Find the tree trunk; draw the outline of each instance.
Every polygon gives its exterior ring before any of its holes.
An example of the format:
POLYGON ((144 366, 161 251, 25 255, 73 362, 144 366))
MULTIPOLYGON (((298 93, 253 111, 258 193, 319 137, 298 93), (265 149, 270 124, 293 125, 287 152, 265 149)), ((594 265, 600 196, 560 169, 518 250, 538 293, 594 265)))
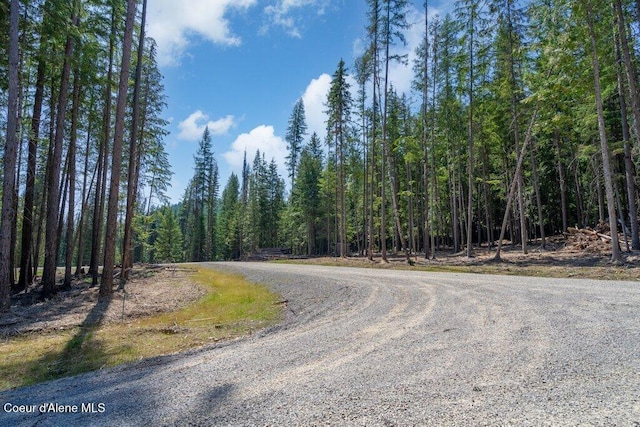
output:
POLYGON ((583 4, 585 4, 592 51, 592 58, 596 103, 596 107, 598 115, 598 125, 601 147, 607 204, 612 239, 611 240, 612 250, 611 261, 615 263, 621 263, 622 259, 619 246, 617 231, 617 225, 613 186, 610 161, 610 155, 606 132, 601 90, 600 81, 600 73, 597 49, 597 43, 593 20, 591 5, 589 0, 583 0, 583 4))
POLYGON ((593 172, 595 176, 595 183, 598 205, 598 222, 602 222, 606 219, 605 210, 605 204, 604 197, 602 191, 602 186, 600 178, 600 171, 598 159, 594 155, 593 162, 593 172))
MULTIPOLYGON (((382 142, 383 146, 382 189, 383 195, 382 202, 384 206, 386 196, 385 192, 386 184, 385 167, 389 168, 389 173, 391 192, 392 206, 396 231, 405 254, 406 261, 410 262, 410 257, 403 234, 399 213, 399 206, 397 194, 398 186, 395 163, 389 151, 387 119, 388 111, 388 93, 390 56, 391 30, 390 26, 391 18, 391 3, 387 2, 386 10, 387 14, 386 20, 385 41, 385 75, 384 94, 384 107, 382 119, 382 142)), ((386 249, 386 245, 383 241, 383 260, 387 262, 386 249)), ((385 226, 385 220, 382 220, 383 230, 385 226)), ((386 220, 385 212, 383 209, 383 216, 386 220)))
POLYGON ((621 124, 624 148, 624 155, 626 186, 629 217, 632 237, 632 249, 636 250, 640 250, 640 239, 638 223, 637 196, 634 179, 634 168, 631 151, 631 146, 630 142, 631 138, 627 116, 627 105, 622 75, 621 68, 619 65, 621 56, 620 47, 619 36, 617 36, 616 45, 616 62, 618 65, 616 68, 619 100, 621 113, 621 124))
MULTIPOLYGON (((511 5, 511 1, 506 1, 506 9, 509 37, 509 51, 508 55, 509 61, 509 68, 511 83, 511 101, 512 123, 516 153, 516 157, 519 157, 520 143, 519 126, 518 121, 519 117, 518 108, 518 99, 516 91, 517 82, 515 68, 515 62, 513 56, 514 51, 512 18, 511 5)), ((520 225, 520 233, 522 252, 527 255, 527 242, 528 238, 527 233, 526 219, 523 193, 524 189, 524 183, 522 170, 515 177, 518 186, 517 191, 517 203, 519 211, 520 225)))
MULTIPOLYGON (((483 148, 482 161, 482 165, 483 185, 482 183, 484 206, 484 213, 486 225, 487 237, 487 251, 491 250, 493 244, 492 233, 492 227, 490 215, 489 200, 489 189, 487 183, 489 178, 488 171, 488 148, 485 142, 483 148)), ((481 240, 478 240, 480 245, 481 240)))
POLYGON ((4 154, 4 163, 2 205, 0 224, 0 313, 10 311, 10 291, 12 284, 11 273, 13 262, 10 255, 11 251, 11 229, 16 217, 14 202, 15 185, 18 139, 18 102, 19 52, 19 0, 11 0, 10 9, 10 26, 8 92, 7 125, 7 131, 4 154))
POLYGON ((556 153, 556 168, 558 172, 561 203, 562 227, 562 233, 566 232, 568 228, 567 196, 566 182, 565 173, 562 163, 562 155, 560 150, 559 139, 559 133, 557 129, 553 131, 554 133, 553 141, 556 153))
POLYGON ((424 58, 423 67, 424 67, 422 79, 423 89, 422 111, 423 117, 423 132, 422 136, 423 152, 423 175, 424 197, 424 221, 423 240, 425 259, 428 259, 433 248, 430 248, 429 241, 429 232, 431 231, 429 225, 429 167, 428 138, 428 88, 429 90, 428 73, 429 45, 428 44, 428 1, 425 1, 424 8, 425 8, 424 35, 424 58))
POLYGON ((61 241, 63 234, 65 214, 65 208, 67 205, 68 190, 69 186, 69 175, 68 171, 69 161, 69 152, 66 153, 64 165, 62 167, 61 172, 59 192, 62 196, 61 200, 58 207, 59 211, 58 218, 57 233, 58 239, 55 257, 56 263, 59 263, 60 259, 59 253, 60 251, 61 241))
MULTIPOLYGON (((82 201, 81 209, 79 217, 78 230, 76 242, 77 246, 77 256, 75 276, 80 277, 84 274, 82 271, 83 266, 84 250, 85 248, 83 239, 84 233, 84 218, 86 217, 88 202, 88 196, 95 181, 96 177, 97 167, 94 169, 90 187, 88 190, 87 187, 90 151, 90 145, 92 129, 90 120, 87 131, 87 137, 85 147, 85 155, 83 171, 83 180, 81 197, 82 201)), ((93 102, 91 104, 93 107, 93 102)))
POLYGON ((544 219, 543 212, 541 195, 539 183, 539 179, 537 163, 535 153, 532 148, 530 151, 532 171, 532 175, 537 208, 538 216, 539 227, 541 239, 541 248, 544 249, 546 248, 546 238, 544 224, 544 219))
POLYGON ((142 14, 138 47, 133 98, 133 113, 130 138, 129 151, 127 198, 122 261, 122 284, 129 279, 129 275, 132 264, 132 225, 136 201, 137 187, 137 176, 139 172, 137 162, 138 157, 137 153, 138 149, 138 127, 140 108, 140 84, 142 73, 142 68, 144 45, 147 0, 143 0, 142 5, 142 14))
POLYGON ((124 122, 126 110, 127 94, 132 45, 134 21, 136 10, 136 0, 128 0, 120 73, 120 78, 116 110, 111 173, 105 242, 105 250, 102 279, 100 287, 100 298, 110 298, 113 293, 113 279, 115 256, 115 243, 117 231, 117 217, 122 151, 124 132, 124 122))
MULTIPOLYGON (((44 91, 44 83, 46 64, 44 58, 43 48, 41 48, 40 57, 38 62, 33 111, 31 121, 31 130, 29 138, 29 143, 27 163, 27 169, 23 213, 23 221, 21 241, 21 248, 20 271, 18 283, 16 291, 26 290, 29 285, 33 282, 33 272, 31 267, 31 263, 33 250, 34 207, 37 157, 37 150, 44 91)), ((43 43, 43 37, 41 37, 41 43, 43 43)))
POLYGON ((64 288, 70 288, 71 284, 71 274, 74 245, 75 188, 75 180, 76 170, 75 166, 76 160, 76 149, 79 107, 80 89, 80 73, 77 68, 74 72, 74 77, 72 109, 71 125, 68 152, 69 199, 66 234, 65 263, 64 288))
MULTIPOLYGON (((437 94, 438 48, 438 27, 436 26, 433 31, 433 48, 432 71, 432 91, 431 102, 433 110, 430 143, 431 159, 431 200, 433 201, 431 217, 427 219, 430 225, 429 242, 431 253, 431 259, 436 259, 436 239, 435 241, 436 222, 438 219, 442 222, 441 213, 437 199, 438 190, 436 170, 437 170, 436 164, 435 143, 436 137, 435 133, 436 129, 436 104, 437 94)), ((427 3, 425 0, 425 15, 428 15, 427 3)), ((426 20, 424 26, 428 26, 426 20)), ((427 196, 427 203, 430 203, 427 196)))
POLYGON ((530 123, 525 136, 525 140, 518 156, 514 178, 511 183, 507 199, 505 212, 503 218, 500 235, 498 242, 498 246, 494 258, 497 262, 501 260, 501 251, 504 237, 512 203, 517 185, 517 180, 516 178, 521 171, 522 166, 527 146, 531 144, 531 137, 537 114, 539 107, 539 102, 535 108, 531 117, 530 123))
MULTIPOLYGON (((379 30, 378 26, 379 22, 379 5, 378 0, 373 0, 373 16, 372 21, 373 25, 371 31, 374 37, 372 45, 373 59, 372 97, 372 119, 370 145, 370 164, 371 169, 370 196, 369 253, 369 260, 373 260, 374 222, 375 215, 376 177, 376 169, 377 165, 376 156, 377 126, 378 96, 377 91, 379 83, 378 60, 378 40, 379 30)), ((380 232, 382 236, 382 225, 380 232)))
MULTIPOLYGON (((381 232, 380 234, 382 262, 388 262, 387 253, 387 246, 386 242, 387 238, 386 233, 387 220, 386 215, 386 189, 387 148, 386 133, 388 86, 389 51, 389 37, 387 34, 387 40, 385 44, 385 49, 386 53, 385 58, 385 76, 384 89, 382 95, 384 100, 383 104, 383 108, 381 116, 382 122, 382 157, 380 178, 381 188, 381 232)), ((388 5, 387 10, 387 27, 389 24, 389 20, 390 10, 388 5)))
POLYGON ((104 206, 106 195, 106 183, 109 157, 108 152, 110 137, 112 102, 112 86, 114 54, 116 41, 117 19, 117 15, 115 5, 112 9, 112 15, 109 51, 108 69, 105 89, 104 93, 105 97, 104 102, 103 127, 99 147, 97 166, 97 178, 92 227, 92 240, 89 273, 92 275, 92 286, 97 286, 98 280, 99 267, 101 247, 102 230, 104 215, 104 206))
POLYGON ((635 128, 636 142, 640 148, 640 94, 638 84, 638 76, 634 61, 632 61, 630 48, 628 43, 627 32, 627 27, 625 23, 623 10, 622 9, 621 0, 613 0, 614 6, 616 12, 618 29, 618 34, 622 56, 625 68, 630 96, 632 110, 632 114, 634 119, 632 122, 635 128))
POLYGON ((456 253, 460 250, 459 244, 460 242, 459 227, 458 223, 459 219, 457 188, 457 178, 454 170, 452 170, 450 176, 449 184, 450 188, 450 201, 452 216, 452 220, 453 252, 456 253))
MULTIPOLYGON (((468 258, 473 257, 472 238, 473 210, 473 190, 474 178, 473 173, 474 169, 473 165, 474 159, 474 124, 473 120, 474 94, 474 52, 473 48, 474 40, 474 25, 472 20, 470 27, 471 29, 469 40, 469 53, 470 57, 469 76, 469 84, 468 93, 469 99, 468 114, 467 159, 468 196, 467 203, 466 240, 466 254, 468 258)), ((473 21, 473 10, 471 14, 473 21)))
MULTIPOLYGON (((66 42, 64 60, 57 106, 55 137, 53 143, 50 174, 47 181, 47 206, 45 238, 45 256, 42 281, 43 285, 42 292, 42 298, 50 298, 55 292, 55 285, 59 236, 57 227, 59 216, 58 205, 59 201, 60 167, 63 145, 66 111, 69 95, 69 83, 74 45, 74 37, 68 33, 66 42)), ((73 6, 72 26, 76 27, 78 23, 79 0, 75 0, 73 6)))

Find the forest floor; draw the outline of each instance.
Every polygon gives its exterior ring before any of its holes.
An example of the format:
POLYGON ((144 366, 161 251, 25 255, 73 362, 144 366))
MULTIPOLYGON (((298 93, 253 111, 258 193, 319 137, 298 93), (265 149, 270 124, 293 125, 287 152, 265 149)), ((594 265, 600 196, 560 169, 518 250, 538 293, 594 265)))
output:
MULTIPOLYGON (((435 259, 425 259, 423 254, 411 257, 411 265, 407 264, 405 255, 399 252, 388 256, 388 263, 383 263, 379 254, 371 261, 364 257, 321 257, 297 260, 293 262, 313 264, 396 269, 416 269, 432 271, 460 272, 545 277, 640 281, 640 251, 622 252, 623 261, 621 265, 611 264, 611 249, 606 243, 579 235, 580 236, 555 236, 548 239, 546 248, 542 249, 539 242, 529 243, 527 255, 523 253, 520 246, 504 245, 501 254, 501 261, 494 261, 496 248, 474 248, 473 257, 467 257, 466 252, 453 253, 447 250, 437 251, 435 259)), ((621 239, 623 250, 625 245, 621 239)))
POLYGON ((131 280, 126 283, 126 292, 115 291, 110 303, 105 305, 105 309, 99 311, 101 318, 89 319, 89 315, 97 304, 99 287, 91 287, 91 278, 77 279, 73 282, 70 290, 60 290, 53 298, 43 301, 39 297, 40 285, 33 286, 28 292, 12 296, 11 314, 0 318, 0 337, 35 332, 59 331, 79 326, 87 322, 106 324, 121 322, 123 318, 129 320, 173 311, 199 299, 206 293, 205 289, 194 282, 190 277, 194 271, 184 268, 148 266, 135 266, 131 280))

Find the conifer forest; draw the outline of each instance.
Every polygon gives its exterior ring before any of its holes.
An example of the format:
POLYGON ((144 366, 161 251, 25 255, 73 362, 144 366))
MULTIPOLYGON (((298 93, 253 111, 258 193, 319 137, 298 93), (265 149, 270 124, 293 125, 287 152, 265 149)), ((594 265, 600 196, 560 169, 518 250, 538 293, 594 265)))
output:
POLYGON ((45 299, 80 275, 88 276, 106 298, 125 280, 133 264, 248 259, 263 248, 283 248, 299 256, 365 257, 385 261, 391 256, 432 258, 443 252, 469 255, 490 249, 498 260, 503 244, 517 247, 524 253, 573 227, 605 225, 611 230, 611 262, 621 262, 624 251, 639 250, 638 203, 640 152, 640 94, 638 72, 640 52, 640 0, 457 0, 452 13, 442 16, 423 12, 422 39, 415 61, 394 52, 406 42, 408 0, 366 0, 365 52, 350 64, 337 56, 326 103, 326 133, 308 133, 304 102, 294 100, 285 136, 288 152, 286 159, 269 159, 260 151, 246 153, 242 171, 221 179, 209 129, 204 130, 193 160, 193 174, 179 203, 167 198, 172 173, 165 147, 167 122, 162 115, 167 101, 156 57, 156 42, 145 34, 147 0, 3 0, 0 4, 0 134, 2 208, 0 230, 0 311, 8 311, 10 296, 40 283, 45 299), (400 65, 414 73, 411 92, 398 93, 389 74, 400 65), (286 163, 287 177, 279 174, 277 161, 286 163))

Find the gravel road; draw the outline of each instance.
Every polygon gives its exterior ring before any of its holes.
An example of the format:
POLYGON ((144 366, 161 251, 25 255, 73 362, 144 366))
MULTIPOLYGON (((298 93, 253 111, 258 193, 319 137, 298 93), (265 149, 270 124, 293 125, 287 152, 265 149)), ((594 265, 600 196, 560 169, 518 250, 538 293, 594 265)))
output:
POLYGON ((55 426, 266 425, 429 426, 433 425, 596 426, 640 426, 640 283, 418 272, 255 263, 215 263, 212 267, 241 272, 251 280, 268 284, 288 301, 286 321, 271 330, 184 355, 174 355, 1 393, 0 426, 55 426), (76 405, 78 413, 38 413, 39 404, 76 405), (20 409, 6 404, 35 406, 36 413, 6 412, 20 409))

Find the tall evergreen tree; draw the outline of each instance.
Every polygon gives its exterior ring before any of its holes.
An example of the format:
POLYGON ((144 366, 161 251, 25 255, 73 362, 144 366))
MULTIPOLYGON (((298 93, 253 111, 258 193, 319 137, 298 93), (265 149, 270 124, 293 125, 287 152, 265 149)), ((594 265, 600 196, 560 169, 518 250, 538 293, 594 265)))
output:
MULTIPOLYGON (((391 47, 397 41, 406 46, 404 32, 409 26, 406 17, 408 2, 404 0, 383 0, 383 9, 381 31, 381 40, 384 50, 384 87, 383 94, 382 133, 383 156, 382 167, 382 195, 383 215, 382 226, 384 231, 386 224, 384 212, 385 197, 387 187, 385 183, 387 178, 385 171, 387 169, 390 180, 391 196, 396 232, 400 238, 402 247, 405 251, 407 261, 409 261, 409 255, 404 238, 400 217, 397 193, 394 189, 398 187, 398 179, 389 149, 388 132, 388 108, 390 72, 391 61, 399 61, 404 62, 406 58, 391 53, 391 47)), ((382 236, 383 258, 386 262, 386 239, 382 236)))
POLYGON ((336 209, 337 226, 336 235, 339 240, 336 252, 342 257, 346 257, 348 252, 347 237, 347 213, 345 200, 346 184, 346 156, 348 149, 351 115, 351 110, 353 102, 350 92, 350 86, 347 80, 347 71, 344 61, 341 59, 331 81, 327 102, 327 142, 334 151, 334 162, 337 174, 335 203, 336 209))
POLYGON ((121 165, 124 134, 124 126, 130 63, 133 38, 134 22, 137 0, 128 0, 121 62, 120 67, 120 79, 116 106, 114 135, 108 209, 107 216, 104 257, 102 280, 100 287, 100 297, 109 299, 113 293, 113 280, 117 226, 117 216, 121 165))
POLYGON ((225 260, 240 258, 240 222, 242 211, 240 207, 240 184, 237 176, 232 173, 222 193, 220 209, 217 219, 217 229, 218 245, 217 258, 225 260))
POLYGON ((157 238, 155 244, 155 259, 160 262, 170 263, 181 262, 183 259, 182 253, 183 239, 179 224, 173 211, 169 208, 165 208, 159 211, 160 218, 160 224, 157 233, 157 238))
POLYGON ((300 159, 297 176, 293 192, 295 195, 294 203, 299 207, 306 226, 306 231, 307 255, 314 255, 317 251, 316 243, 319 223, 322 215, 321 206, 320 180, 323 167, 323 156, 320 139, 314 131, 311 137, 308 145, 303 148, 300 159))
POLYGON ((617 263, 622 262, 617 233, 617 216, 615 206, 615 200, 612 175, 611 156, 606 130, 600 78, 600 62, 598 52, 598 42, 595 29, 593 8, 590 0, 582 0, 588 26, 591 48, 594 84, 598 127, 602 160, 602 164, 605 182, 606 198, 609 220, 609 225, 611 232, 611 244, 612 250, 611 261, 617 263))
POLYGON ((486 15, 485 2, 478 0, 457 0, 456 5, 456 14, 462 29, 460 43, 465 46, 462 58, 464 62, 463 72, 467 75, 461 77, 466 79, 465 92, 467 99, 467 147, 466 151, 467 161, 467 201, 466 212, 467 216, 466 223, 466 249, 467 257, 471 257, 473 253, 472 241, 473 221, 473 207, 475 180, 475 156, 474 152, 476 127, 475 114, 475 98, 479 79, 486 72, 487 34, 488 22, 486 15))
POLYGON ((213 154, 210 130, 206 127, 204 131, 194 158, 195 163, 194 174, 187 189, 183 202, 186 221, 185 238, 189 245, 188 258, 193 261, 201 261, 212 260, 214 256, 216 238, 215 233, 217 190, 218 192, 218 168, 213 154))
POLYGON ((289 153, 287 157, 287 166, 289 170, 289 176, 291 179, 291 185, 293 186, 301 149, 302 149, 305 135, 307 130, 304 105, 302 98, 300 98, 296 103, 288 123, 287 133, 286 131, 285 139, 289 153))
MULTIPOLYGON (((69 95, 69 84, 74 51, 75 35, 72 28, 69 28, 65 46, 65 52, 56 109, 55 137, 52 142, 51 155, 49 163, 47 182, 47 205, 45 247, 45 256, 42 279, 42 298, 49 298, 55 293, 56 271, 60 232, 58 225, 60 216, 58 207, 60 200, 60 191, 59 187, 61 170, 64 135, 65 131, 65 120, 69 95)), ((80 13, 80 0, 74 0, 71 15, 71 23, 70 27, 77 27, 80 13)))
POLYGON ((142 0, 142 15, 138 43, 137 58, 134 79, 133 99, 131 129, 129 137, 129 152, 127 180, 126 212, 125 216, 122 257, 122 270, 121 278, 123 284, 129 277, 129 273, 133 263, 132 249, 133 235, 132 224, 137 201, 140 166, 139 161, 140 157, 138 153, 142 148, 139 136, 139 131, 141 119, 141 99, 142 75, 145 35, 146 12, 147 8, 147 0, 142 0))
POLYGON ((18 84, 19 62, 19 27, 19 0, 11 0, 10 9, 9 72, 9 83, 6 137, 4 151, 4 165, 2 195, 2 208, 0 222, 0 312, 8 312, 10 307, 10 289, 12 285, 11 273, 13 263, 10 257, 11 249, 11 227, 15 220, 16 210, 14 203, 16 163, 17 159, 18 137, 18 84))

